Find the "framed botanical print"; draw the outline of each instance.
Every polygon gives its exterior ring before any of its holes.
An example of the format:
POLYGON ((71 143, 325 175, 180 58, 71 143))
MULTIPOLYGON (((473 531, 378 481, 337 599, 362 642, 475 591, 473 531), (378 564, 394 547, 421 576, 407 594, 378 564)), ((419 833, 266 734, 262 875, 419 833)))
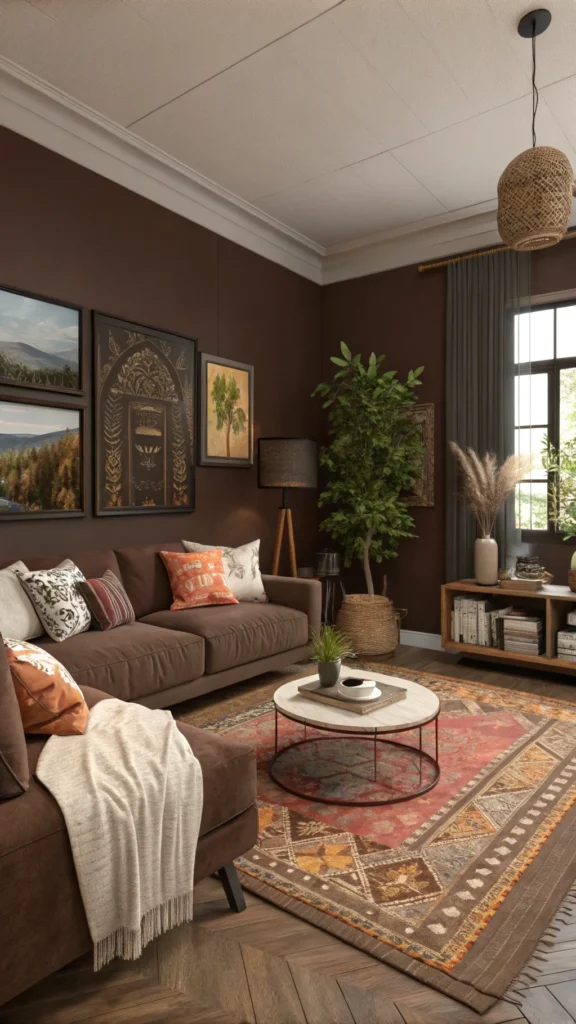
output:
POLYGON ((84 450, 83 409, 55 402, 0 397, 0 520, 75 517, 84 515, 84 450))
POLYGON ((199 464, 205 466, 222 466, 245 467, 253 465, 254 366, 202 353, 199 362, 200 383, 199 464))
POLYGON ((73 306, 0 287, 0 382, 32 388, 80 394, 83 390, 82 341, 81 310, 73 306))
POLYGON ((95 502, 97 515, 145 514, 192 511, 194 507, 194 451, 196 344, 194 339, 124 321, 101 314, 94 314, 95 392, 95 502))
POLYGON ((423 448, 422 455, 418 457, 419 465, 419 472, 414 484, 413 492, 405 499, 410 507, 433 507, 435 503, 434 476, 434 403, 425 404, 415 404, 410 410, 410 418, 421 427, 423 448))

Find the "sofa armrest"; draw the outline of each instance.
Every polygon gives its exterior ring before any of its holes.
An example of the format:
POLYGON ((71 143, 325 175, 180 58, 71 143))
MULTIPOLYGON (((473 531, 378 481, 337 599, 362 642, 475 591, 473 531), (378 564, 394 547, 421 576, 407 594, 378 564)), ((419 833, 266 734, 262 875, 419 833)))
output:
POLYGON ((100 702, 101 700, 111 698, 113 695, 95 688, 88 686, 81 686, 81 689, 87 704, 90 710, 95 704, 100 702))
POLYGON ((308 617, 310 634, 320 629, 322 604, 322 586, 318 580, 267 575, 261 575, 267 596, 271 602, 283 605, 305 613, 308 617))

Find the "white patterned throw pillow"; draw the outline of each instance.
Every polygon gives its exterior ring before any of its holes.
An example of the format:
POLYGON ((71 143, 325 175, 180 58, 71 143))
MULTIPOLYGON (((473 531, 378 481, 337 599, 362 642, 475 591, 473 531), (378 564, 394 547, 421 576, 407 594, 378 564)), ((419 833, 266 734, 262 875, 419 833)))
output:
POLYGON ((32 602, 45 630, 52 639, 59 642, 89 629, 91 622, 91 614, 87 604, 77 587, 77 583, 86 579, 78 567, 71 560, 67 559, 53 569, 22 572, 17 573, 21 582, 32 602))
POLYGON ((20 574, 28 572, 28 567, 21 561, 19 561, 0 571, 0 633, 5 637, 9 637, 19 641, 23 641, 39 637, 43 634, 44 630, 32 603, 20 582, 20 574))
POLYGON ((209 545, 186 541, 181 542, 187 552, 204 552, 218 548, 222 550, 225 573, 225 582, 239 602, 248 601, 264 602, 268 600, 264 587, 259 566, 259 557, 260 539, 235 548, 218 545, 209 545))

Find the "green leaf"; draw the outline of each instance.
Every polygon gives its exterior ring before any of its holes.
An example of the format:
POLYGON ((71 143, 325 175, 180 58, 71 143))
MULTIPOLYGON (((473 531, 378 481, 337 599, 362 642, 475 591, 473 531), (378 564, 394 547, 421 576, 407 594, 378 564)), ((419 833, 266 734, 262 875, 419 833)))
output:
POLYGON ((347 361, 338 357, 334 356, 330 357, 332 363, 333 363, 341 367, 347 367, 348 365, 347 361))
POLYGON ((352 355, 350 350, 344 341, 340 341, 340 346, 342 354, 349 363, 352 359, 352 355))

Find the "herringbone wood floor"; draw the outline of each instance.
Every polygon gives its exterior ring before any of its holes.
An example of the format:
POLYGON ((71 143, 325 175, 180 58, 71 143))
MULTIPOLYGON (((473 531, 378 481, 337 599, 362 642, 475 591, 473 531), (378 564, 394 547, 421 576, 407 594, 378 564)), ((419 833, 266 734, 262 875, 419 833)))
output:
MULTIPOLYGON (((198 887, 195 923, 169 933, 147 949, 143 958, 134 965, 116 963, 94 976, 89 957, 77 962, 0 1009, 0 1024, 246 1024, 477 1024, 501 1024, 528 1021, 532 1024, 574 1024, 576 1020, 576 912, 567 915, 544 961, 539 960, 536 980, 519 991, 521 1006, 503 1000, 482 1016, 281 910, 247 893, 247 910, 238 916, 229 911, 218 882, 209 878, 198 887)), ((466 662, 457 663, 451 656, 401 647, 389 663, 576 700, 576 683, 466 662)))

